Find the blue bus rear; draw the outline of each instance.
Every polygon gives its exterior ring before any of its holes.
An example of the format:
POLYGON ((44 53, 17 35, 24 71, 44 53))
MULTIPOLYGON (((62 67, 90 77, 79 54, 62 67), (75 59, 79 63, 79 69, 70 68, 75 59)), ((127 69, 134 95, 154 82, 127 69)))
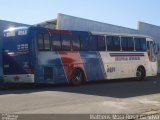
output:
POLYGON ((4 34, 0 33, 0 82, 2 82, 3 71, 2 73, 3 70, 2 65, 2 45, 3 35, 4 34))
MULTIPOLYGON (((4 31, 3 42, 3 67, 3 80, 4 82, 21 83, 47 83, 46 81, 42 81, 39 79, 37 79, 39 75, 38 69, 40 69, 38 63, 39 65, 38 58, 39 55, 37 47, 37 42, 38 34, 42 34, 44 38, 47 37, 47 38, 49 42, 49 33, 48 29, 40 27, 17 27, 19 28, 15 28, 9 29, 4 31)), ((44 49, 47 51, 51 49, 49 48, 44 46, 44 49)), ((47 44, 48 47, 50 43, 44 43, 47 44)), ((42 47, 43 49, 43 46, 41 46, 42 47)))
POLYGON ((17 29, 12 28, 4 31, 3 42, 3 76, 4 82, 17 82, 30 83, 34 82, 33 66, 31 64, 31 41, 30 37, 31 37, 27 27, 22 27, 20 28, 15 28, 17 29))

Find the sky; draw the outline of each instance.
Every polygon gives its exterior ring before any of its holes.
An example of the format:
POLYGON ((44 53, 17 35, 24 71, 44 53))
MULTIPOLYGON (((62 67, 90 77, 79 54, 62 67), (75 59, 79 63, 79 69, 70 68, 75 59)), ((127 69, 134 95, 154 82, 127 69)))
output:
POLYGON ((132 28, 137 28, 137 22, 140 21, 160 26, 160 0, 0 0, 0 20, 5 20, 17 22, 21 23, 30 24, 30 25, 38 23, 56 18, 58 13, 61 13, 73 16, 89 19, 96 21, 122 26, 132 28))

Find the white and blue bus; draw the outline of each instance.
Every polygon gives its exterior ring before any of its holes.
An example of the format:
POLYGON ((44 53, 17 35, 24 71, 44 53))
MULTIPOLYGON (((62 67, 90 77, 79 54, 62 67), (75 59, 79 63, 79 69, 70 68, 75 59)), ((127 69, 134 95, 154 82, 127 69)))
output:
POLYGON ((138 80, 142 80, 146 77, 151 76, 157 76, 157 51, 155 42, 153 41, 151 37, 140 35, 117 34, 105 33, 98 33, 79 31, 57 30, 53 30, 45 28, 39 27, 20 27, 9 29, 4 31, 3 46, 3 76, 4 82, 25 83, 46 83, 51 84, 68 83, 74 85, 78 85, 85 82, 89 81, 118 79, 125 78, 137 78, 138 80))

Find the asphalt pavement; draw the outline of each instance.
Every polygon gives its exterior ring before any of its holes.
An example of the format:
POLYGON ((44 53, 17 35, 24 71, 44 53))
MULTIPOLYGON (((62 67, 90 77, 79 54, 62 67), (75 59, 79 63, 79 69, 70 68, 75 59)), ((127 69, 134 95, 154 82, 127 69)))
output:
POLYGON ((127 113, 131 114, 138 113, 143 113, 155 111, 160 111, 160 77, 155 77, 153 78, 149 78, 144 81, 137 81, 133 79, 119 80, 105 81, 88 83, 84 85, 80 86, 73 87, 66 85, 46 85, 24 84, 0 84, 0 113, 8 113, 41 114, 84 114, 103 113, 107 114, 112 113, 127 113))

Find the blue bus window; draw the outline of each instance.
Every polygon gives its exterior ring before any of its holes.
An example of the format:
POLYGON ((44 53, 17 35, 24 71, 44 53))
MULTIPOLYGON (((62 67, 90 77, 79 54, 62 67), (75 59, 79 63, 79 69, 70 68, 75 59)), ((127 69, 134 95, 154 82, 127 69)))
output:
POLYGON ((55 50, 60 50, 61 48, 61 43, 60 34, 52 34, 52 49, 55 50))
POLYGON ((97 43, 98 37, 99 36, 93 35, 90 37, 90 50, 93 51, 97 51, 98 49, 97 43))
POLYGON ((85 34, 81 34, 80 36, 81 46, 81 50, 84 51, 88 50, 89 48, 89 36, 85 34))
POLYGON ((138 51, 146 51, 147 47, 147 46, 145 38, 137 38, 133 39, 135 40, 135 50, 138 51))
POLYGON ((50 50, 50 48, 49 35, 47 34, 39 33, 38 36, 38 50, 42 51, 46 51, 50 50))
POLYGON ((105 51, 106 49, 105 41, 105 37, 103 36, 99 36, 98 39, 98 50, 101 51, 105 51))
POLYGON ((134 51, 134 42, 132 37, 129 37, 128 40, 128 51, 134 51))
POLYGON ((38 34, 38 50, 43 50, 43 34, 38 34))
POLYGON ((61 34, 62 48, 62 50, 67 51, 71 49, 71 36, 68 34, 61 34))
POLYGON ((107 36, 106 41, 107 39, 106 43, 107 41, 107 50, 110 51, 120 51, 121 50, 120 43, 120 38, 116 36, 107 36))
POLYGON ((151 42, 147 41, 147 48, 149 51, 150 47, 150 43, 151 42))
POLYGON ((73 50, 77 50, 75 51, 80 50, 80 36, 77 34, 73 34, 72 41, 73 46, 73 50))
POLYGON ((125 51, 134 51, 134 42, 132 37, 121 37, 121 42, 122 50, 125 51))
POLYGON ((140 42, 142 51, 146 51, 147 47, 146 43, 146 39, 142 38, 141 38, 140 42))
POLYGON ((44 34, 44 49, 46 50, 50 50, 50 46, 49 35, 48 34, 44 34))

